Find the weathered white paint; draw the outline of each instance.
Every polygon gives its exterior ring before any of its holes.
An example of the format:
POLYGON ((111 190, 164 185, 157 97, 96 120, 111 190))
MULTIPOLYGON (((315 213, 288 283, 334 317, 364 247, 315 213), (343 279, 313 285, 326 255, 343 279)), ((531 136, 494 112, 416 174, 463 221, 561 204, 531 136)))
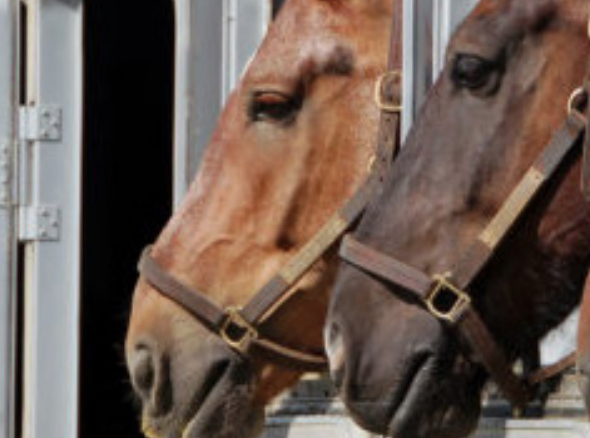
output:
POLYGON ((16 283, 16 229, 15 182, 16 174, 15 164, 17 143, 16 138, 16 119, 18 100, 18 57, 17 48, 18 26, 18 0, 0 0, 0 437, 15 438, 15 407, 14 403, 15 373, 16 318, 15 313, 17 292, 16 283))
POLYGON ((24 341, 23 437, 28 438, 76 438, 78 434, 78 398, 80 311, 80 228, 82 133, 82 62, 83 46, 82 23, 82 0, 29 0, 27 47, 29 55, 27 78, 27 100, 28 104, 41 103, 59 106, 63 112, 62 136, 59 141, 24 141, 21 146, 22 157, 20 202, 21 206, 50 205, 59 207, 61 222, 59 241, 39 241, 27 243, 25 249, 24 322, 24 341))

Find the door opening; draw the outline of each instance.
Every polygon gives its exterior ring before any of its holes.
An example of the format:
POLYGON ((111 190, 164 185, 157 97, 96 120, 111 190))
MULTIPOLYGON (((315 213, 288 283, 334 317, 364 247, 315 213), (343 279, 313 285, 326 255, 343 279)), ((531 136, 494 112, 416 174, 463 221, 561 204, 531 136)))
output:
POLYGON ((172 136, 173 50, 174 40, 173 3, 169 0, 155 0, 147 2, 140 0, 90 0, 85 2, 85 108, 83 222, 80 427, 80 438, 128 438, 141 437, 137 412, 133 405, 123 354, 123 346, 133 288, 137 277, 135 266, 142 247, 153 240, 170 215, 172 203, 172 136))

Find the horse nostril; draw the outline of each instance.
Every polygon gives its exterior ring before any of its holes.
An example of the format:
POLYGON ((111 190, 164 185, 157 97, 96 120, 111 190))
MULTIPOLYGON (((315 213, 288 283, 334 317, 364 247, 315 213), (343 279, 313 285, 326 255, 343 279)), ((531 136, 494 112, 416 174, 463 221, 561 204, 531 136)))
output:
POLYGON ((130 368, 133 383, 136 390, 144 401, 148 401, 151 396, 155 381, 155 366, 153 357, 149 349, 145 346, 137 347, 131 359, 130 368))
POLYGON ((165 354, 153 347, 153 344, 140 343, 135 346, 128 358, 128 366, 133 387, 147 412, 152 416, 161 416, 166 415, 172 406, 172 386, 169 359, 165 354))

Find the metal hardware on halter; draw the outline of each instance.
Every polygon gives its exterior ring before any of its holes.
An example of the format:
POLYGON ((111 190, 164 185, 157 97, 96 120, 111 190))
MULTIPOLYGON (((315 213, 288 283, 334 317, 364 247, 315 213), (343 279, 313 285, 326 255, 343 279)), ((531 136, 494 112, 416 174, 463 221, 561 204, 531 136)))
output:
POLYGON ((433 289, 424 301, 430 313, 437 318, 448 322, 452 324, 456 323, 466 310, 471 304, 471 299, 469 295, 451 283, 448 275, 437 275, 433 277, 435 284, 433 289), (448 296, 455 300, 451 303, 445 305, 445 309, 440 307, 440 300, 444 300, 448 296))
POLYGON ((249 323, 240 313, 241 309, 237 307, 230 307, 226 309, 227 317, 219 331, 221 338, 232 348, 241 353, 245 353, 251 340, 258 338, 258 330, 249 323))
POLYGON ((369 173, 372 172, 374 167, 377 160, 377 159, 376 155, 373 155, 370 159, 367 166, 367 170, 369 173))
POLYGON ((385 73, 379 77, 376 83, 374 95, 375 102, 380 109, 385 112, 396 113, 400 113, 403 108, 401 101, 401 96, 399 102, 386 102, 383 95, 383 85, 388 81, 396 81, 401 82, 402 78, 402 72, 399 70, 393 70, 385 73))
POLYGON ((581 117, 585 122, 585 116, 581 112, 581 108, 587 103, 588 97, 585 88, 579 87, 573 91, 568 100, 567 109, 569 115, 575 115, 581 117))

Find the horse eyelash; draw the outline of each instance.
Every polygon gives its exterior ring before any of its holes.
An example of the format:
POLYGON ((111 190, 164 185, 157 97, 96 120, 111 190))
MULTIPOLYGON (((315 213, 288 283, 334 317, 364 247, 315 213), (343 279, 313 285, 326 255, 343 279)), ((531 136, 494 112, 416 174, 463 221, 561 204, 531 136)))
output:
POLYGON ((284 123, 288 123, 292 122, 301 106, 300 100, 294 97, 284 93, 271 91, 265 92, 259 92, 253 93, 248 102, 247 109, 248 118, 251 122, 284 123), (270 101, 266 103, 256 100, 265 95, 277 97, 277 102, 270 101), (276 114, 272 114, 268 117, 261 117, 258 113, 263 113, 265 109, 270 114, 273 110, 278 110, 276 114), (279 99, 283 99, 282 103, 279 99))

